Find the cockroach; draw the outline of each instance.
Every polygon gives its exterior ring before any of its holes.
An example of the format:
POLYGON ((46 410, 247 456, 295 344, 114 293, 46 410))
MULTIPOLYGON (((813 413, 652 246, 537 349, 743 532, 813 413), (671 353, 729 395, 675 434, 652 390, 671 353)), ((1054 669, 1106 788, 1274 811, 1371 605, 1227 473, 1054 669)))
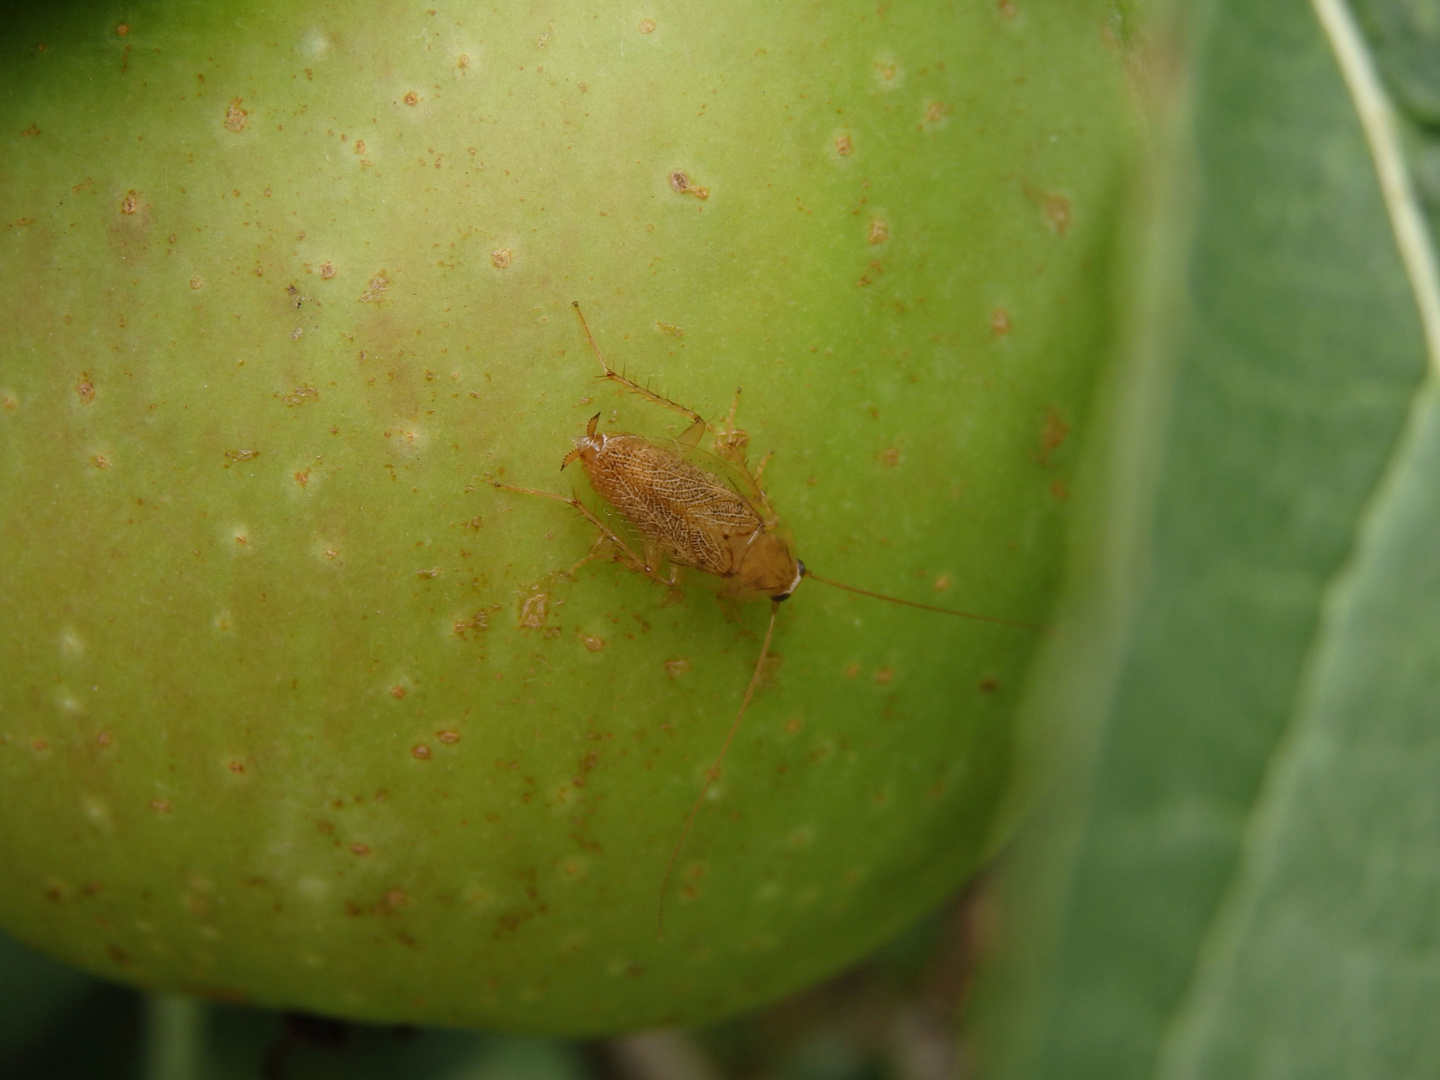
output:
POLYGON ((937 613, 1034 630, 1044 629, 1033 624, 906 600, 823 577, 808 568, 778 530, 778 518, 760 483, 771 454, 766 454, 752 472, 743 453, 749 437, 734 425, 740 392, 738 388, 724 427, 713 426, 697 413, 630 380, 609 367, 576 300, 572 303, 584 334, 602 370, 600 377, 690 421, 671 449, 636 434, 597 432, 598 412, 561 461, 561 471, 578 460, 596 492, 614 507, 639 536, 639 551, 578 498, 491 481, 497 488, 552 499, 569 505, 596 528, 598 536, 589 553, 569 573, 604 555, 668 588, 678 585, 678 567, 689 567, 721 579, 721 595, 736 599, 769 598, 770 615, 758 658, 738 710, 672 850, 661 881, 656 924, 663 938, 665 901, 675 864, 758 686, 772 640, 779 607, 806 578, 875 599, 937 613), (705 433, 713 434, 712 453, 732 468, 736 483, 688 461, 680 452, 698 450, 705 433))

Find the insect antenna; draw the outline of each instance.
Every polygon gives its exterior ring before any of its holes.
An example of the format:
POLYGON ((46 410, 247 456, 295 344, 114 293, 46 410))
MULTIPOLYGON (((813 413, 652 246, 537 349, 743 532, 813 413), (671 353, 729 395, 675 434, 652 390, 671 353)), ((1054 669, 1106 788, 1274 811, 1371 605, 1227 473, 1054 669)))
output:
POLYGON ((722 763, 760 680, 764 664, 767 659, 780 602, 772 600, 769 622, 757 663, 738 711, 715 761, 709 770, 703 787, 689 813, 681 833, 670 855, 661 885, 657 915, 657 929, 659 938, 663 941, 663 930, 666 894, 676 862, 698 813, 713 783, 719 776, 722 763))
POLYGON ((803 576, 836 588, 888 602, 928 611, 1048 633, 1049 627, 1043 625, 926 604, 894 597, 874 591, 868 590, 817 575, 807 567, 802 567, 803 576))

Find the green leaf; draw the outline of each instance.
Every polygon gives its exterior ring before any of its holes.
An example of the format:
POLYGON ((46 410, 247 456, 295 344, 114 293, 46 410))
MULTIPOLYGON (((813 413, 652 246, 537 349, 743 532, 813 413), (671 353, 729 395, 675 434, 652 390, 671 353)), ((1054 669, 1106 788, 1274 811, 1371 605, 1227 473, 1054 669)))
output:
POLYGON ((1432 384, 1417 403, 1414 424, 1365 523, 1354 565, 1335 586, 1297 712, 1254 813, 1240 872, 1202 955, 1193 994, 1178 1018, 1178 1037, 1161 1075, 1176 1078, 1264 1075, 1280 1077, 1433 1076, 1440 1072, 1440 970, 1435 903, 1440 894, 1440 864, 1433 856, 1440 823, 1440 735, 1434 723, 1440 703, 1440 567, 1433 555, 1440 494, 1433 480, 1440 461, 1440 398, 1432 384))
MULTIPOLYGON (((1438 310, 1426 264, 1434 245, 1412 193, 1428 137, 1418 122, 1387 146, 1376 134, 1389 106, 1366 110, 1356 72, 1376 67, 1374 49, 1339 4, 1217 2, 1190 9, 1186 90, 1144 268, 1161 268, 1130 355, 1115 376, 1107 459, 1091 461, 1094 528, 1078 560, 1072 612, 1034 692, 1032 712, 1049 712, 1056 725, 1044 732, 1073 761, 1091 761, 1086 778, 1058 786, 1015 851, 1007 887, 1014 903, 1009 940, 979 998, 979 1037, 991 1074, 1010 1077, 1434 1076, 1440 1057, 1434 1017, 1440 1005, 1440 883, 1435 856, 1440 822, 1440 659, 1440 579, 1433 564, 1440 509, 1434 490, 1440 446, 1421 310, 1438 310)), ((1422 86, 1414 40, 1381 53, 1385 86, 1422 86)), ((1371 27, 1380 12, 1400 26, 1402 6, 1368 3, 1371 27)), ((1425 121, 1414 90, 1403 115, 1425 121)))

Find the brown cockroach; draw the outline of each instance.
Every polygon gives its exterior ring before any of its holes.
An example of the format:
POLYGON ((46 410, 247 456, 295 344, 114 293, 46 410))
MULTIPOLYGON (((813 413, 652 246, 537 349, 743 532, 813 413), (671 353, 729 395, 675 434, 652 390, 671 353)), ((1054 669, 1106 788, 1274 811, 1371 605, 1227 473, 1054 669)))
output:
POLYGON ((605 360, 576 301, 572 304, 587 340, 601 366, 603 378, 659 406, 684 415, 691 423, 675 441, 681 450, 697 450, 705 432, 713 433, 713 454, 733 468, 736 484, 691 463, 681 453, 634 434, 597 432, 598 412, 561 462, 561 470, 579 460, 597 494, 610 503, 639 535, 639 551, 578 498, 492 481, 497 488, 562 501, 584 516, 600 533, 590 551, 569 573, 602 554, 668 588, 678 584, 678 567, 692 567, 722 580, 721 595, 739 599, 770 598, 770 616, 755 668, 731 726, 673 847, 661 882, 657 922, 663 937, 665 899, 676 861, 757 688, 772 641, 778 607, 807 578, 854 593, 922 610, 1029 629, 1042 629, 1032 624, 904 600, 819 576, 806 567, 777 529, 778 519, 760 484, 769 453, 752 472, 743 453, 749 437, 734 425, 740 392, 738 388, 725 426, 717 429, 695 412, 645 388, 613 370, 605 360))

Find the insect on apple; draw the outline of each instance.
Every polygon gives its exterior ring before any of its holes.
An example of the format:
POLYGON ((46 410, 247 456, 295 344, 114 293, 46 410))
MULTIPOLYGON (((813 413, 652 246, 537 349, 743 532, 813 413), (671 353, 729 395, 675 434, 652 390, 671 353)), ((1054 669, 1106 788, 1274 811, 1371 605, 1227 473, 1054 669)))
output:
POLYGON ((932 612, 1035 630, 1043 629, 1033 624, 908 601, 819 576, 804 565, 778 530, 778 518, 760 483, 769 454, 752 471, 743 452, 749 437, 734 425, 740 392, 738 388, 724 426, 712 425, 695 412, 645 388, 614 371, 605 360, 576 301, 572 304, 604 378, 658 406, 680 413, 690 421, 671 449, 634 434, 598 432, 598 412, 561 462, 561 470, 579 460, 596 492, 617 510, 639 537, 639 551, 578 498, 491 481, 497 488, 564 502, 585 517, 599 533, 590 551, 570 572, 594 559, 606 556, 668 588, 678 584, 678 567, 691 567, 721 579, 721 594, 738 600, 769 598, 770 616, 755 668, 731 726, 671 852, 660 886, 657 922, 662 938, 666 895, 675 863, 755 692, 772 640, 778 607, 807 578, 868 597, 932 612), (713 436, 711 451, 733 472, 734 481, 689 462, 682 454, 698 450, 706 433, 713 436))

